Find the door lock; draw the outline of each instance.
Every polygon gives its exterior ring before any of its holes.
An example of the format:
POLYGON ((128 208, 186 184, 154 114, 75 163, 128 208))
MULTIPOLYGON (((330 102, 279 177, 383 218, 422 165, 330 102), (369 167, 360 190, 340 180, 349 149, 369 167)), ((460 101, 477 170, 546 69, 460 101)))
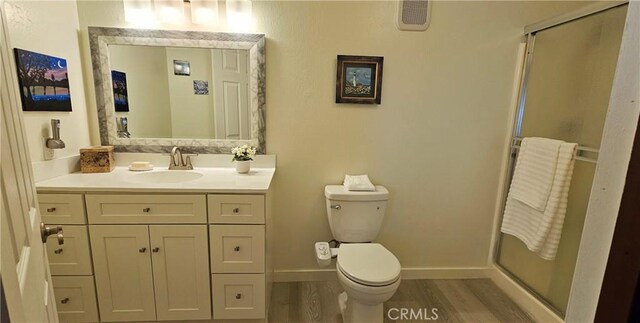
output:
POLYGON ((59 245, 64 245, 63 227, 60 225, 53 227, 45 226, 45 224, 41 222, 40 226, 41 232, 41 238, 43 243, 46 243, 48 237, 55 234, 58 240, 59 245))

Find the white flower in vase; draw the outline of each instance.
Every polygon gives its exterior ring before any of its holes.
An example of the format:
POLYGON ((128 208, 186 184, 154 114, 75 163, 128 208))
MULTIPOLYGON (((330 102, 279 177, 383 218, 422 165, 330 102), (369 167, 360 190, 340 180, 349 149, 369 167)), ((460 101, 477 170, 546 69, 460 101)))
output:
POLYGON ((250 163, 253 159, 256 153, 256 148, 246 145, 239 147, 234 147, 232 150, 233 157, 232 161, 236 162, 236 171, 241 174, 245 174, 249 172, 250 168, 250 163))

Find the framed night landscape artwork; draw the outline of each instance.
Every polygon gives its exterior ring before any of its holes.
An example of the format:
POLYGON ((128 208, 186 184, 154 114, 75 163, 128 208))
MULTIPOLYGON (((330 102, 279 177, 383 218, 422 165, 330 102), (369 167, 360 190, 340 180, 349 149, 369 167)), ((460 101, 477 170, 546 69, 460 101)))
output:
POLYGON ((70 96, 67 68, 67 63, 65 59, 15 48, 14 50, 17 66, 19 87, 23 111, 72 111, 70 96))
POLYGON ((126 77, 126 73, 114 70, 111 71, 112 76, 114 101, 115 111, 118 112, 129 112, 128 94, 126 77))
POLYGON ((337 62, 336 103, 381 104, 381 91, 383 64, 384 57, 362 56, 353 56, 337 55, 337 62))

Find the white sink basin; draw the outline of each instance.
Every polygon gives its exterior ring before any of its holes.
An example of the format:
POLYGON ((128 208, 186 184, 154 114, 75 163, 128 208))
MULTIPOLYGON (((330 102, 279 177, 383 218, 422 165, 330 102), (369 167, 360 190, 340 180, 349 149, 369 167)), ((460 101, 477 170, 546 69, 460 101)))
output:
POLYGON ((204 175, 202 173, 195 171, 173 170, 167 170, 163 171, 158 171, 134 174, 127 180, 134 183, 153 184, 178 183, 192 181, 202 177, 204 175))

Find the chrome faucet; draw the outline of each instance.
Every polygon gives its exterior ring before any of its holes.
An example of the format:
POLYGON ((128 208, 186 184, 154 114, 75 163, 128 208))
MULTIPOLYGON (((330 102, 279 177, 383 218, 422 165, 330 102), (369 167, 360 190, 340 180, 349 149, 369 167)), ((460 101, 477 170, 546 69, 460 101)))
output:
POLYGON ((169 170, 193 170, 193 167, 190 156, 197 156, 197 154, 184 154, 185 158, 183 160, 183 155, 181 151, 178 147, 173 147, 170 156, 169 170))

